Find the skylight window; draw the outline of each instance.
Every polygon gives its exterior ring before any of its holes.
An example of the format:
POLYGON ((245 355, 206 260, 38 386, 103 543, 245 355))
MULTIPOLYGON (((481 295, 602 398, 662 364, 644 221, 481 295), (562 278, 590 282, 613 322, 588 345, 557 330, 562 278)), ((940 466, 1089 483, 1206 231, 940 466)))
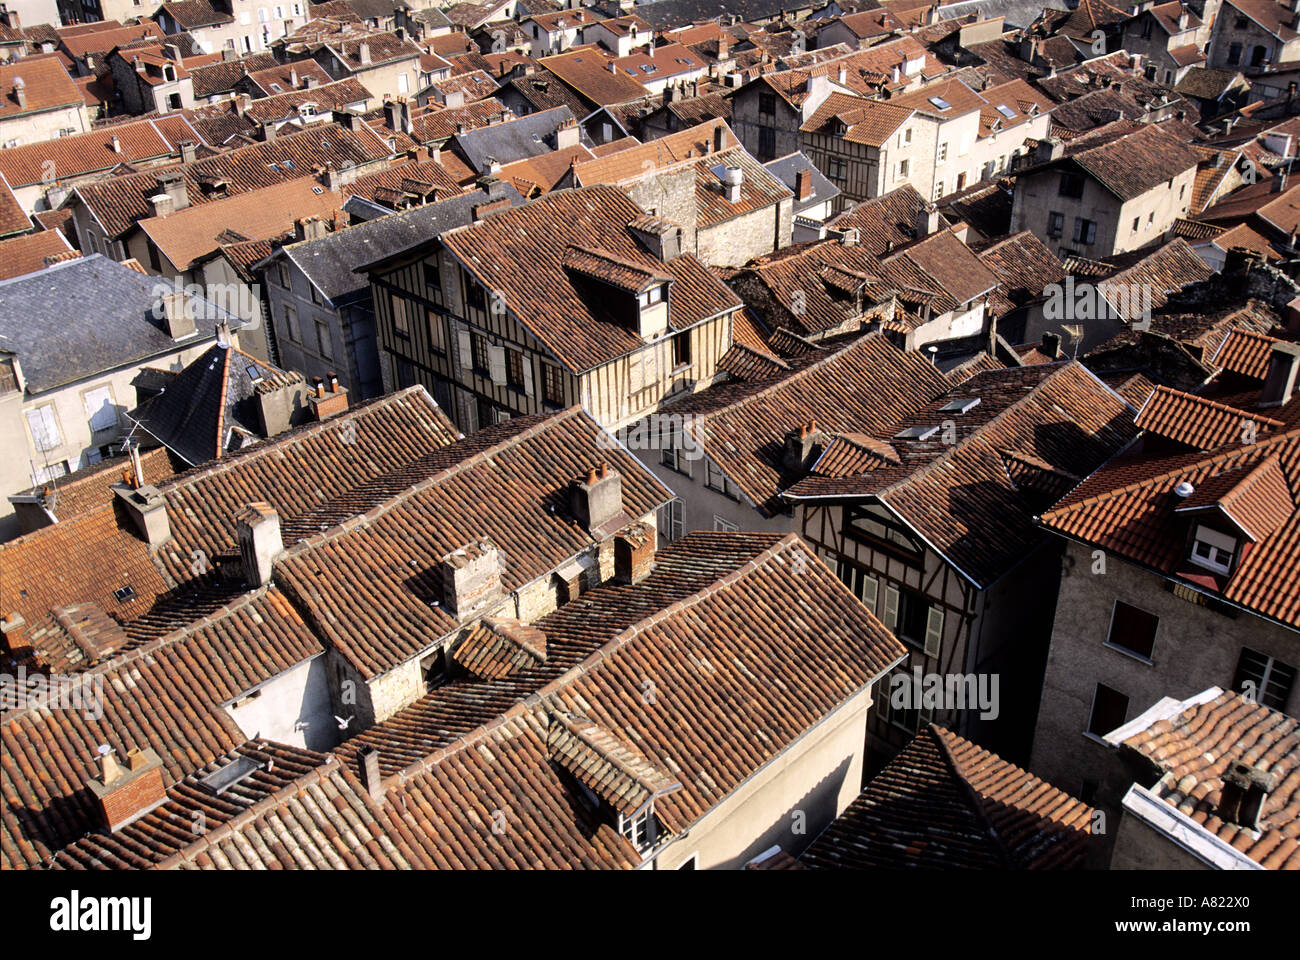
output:
POLYGON ((942 406, 939 411, 943 412, 965 413, 980 403, 980 397, 974 397, 972 398, 962 398, 951 401, 942 406))
POLYGON ((134 599, 136 596, 134 589, 130 585, 126 585, 114 591, 114 597, 120 602, 127 602, 134 599))
POLYGON ((657 72, 657 67, 653 64, 645 64, 641 66, 641 70, 647 74, 657 72))
POLYGON ((998 104, 996 110, 1004 117, 1010 119, 1014 118, 1016 114, 1014 110, 1005 104, 998 104))
POLYGON ((935 96, 929 98, 929 102, 940 111, 948 110, 952 105, 942 97, 935 96))
POLYGON ((939 432, 939 426, 916 426, 905 428, 894 435, 894 439, 905 440, 918 440, 923 441, 929 439, 939 432))
POLYGON ((258 761, 246 756, 239 756, 235 760, 199 780, 201 787, 218 796, 248 777, 263 766, 258 761))

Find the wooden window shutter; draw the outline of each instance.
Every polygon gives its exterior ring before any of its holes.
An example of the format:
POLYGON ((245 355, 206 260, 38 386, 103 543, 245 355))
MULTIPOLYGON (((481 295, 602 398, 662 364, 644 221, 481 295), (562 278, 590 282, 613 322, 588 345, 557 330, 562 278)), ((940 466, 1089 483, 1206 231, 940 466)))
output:
POLYGON ((525 395, 534 396, 533 364, 531 357, 525 353, 522 357, 523 387, 525 395))
POLYGON ((878 580, 863 573, 860 597, 865 606, 874 614, 876 612, 879 587, 878 580))
POLYGON ((472 368, 473 363, 471 333, 465 329, 457 330, 457 334, 459 353, 459 363, 462 368, 468 369, 472 368))
POLYGON ((944 616, 943 610, 936 606, 932 606, 927 615, 927 625, 924 643, 924 651, 927 656, 937 658, 940 654, 944 616))
POLYGON ((896 588, 886 585, 884 593, 884 609, 882 619, 886 627, 893 632, 896 628, 898 618, 899 592, 896 588))
POLYGON ((503 385, 506 381, 505 348, 499 345, 488 344, 488 354, 490 378, 494 384, 503 385))

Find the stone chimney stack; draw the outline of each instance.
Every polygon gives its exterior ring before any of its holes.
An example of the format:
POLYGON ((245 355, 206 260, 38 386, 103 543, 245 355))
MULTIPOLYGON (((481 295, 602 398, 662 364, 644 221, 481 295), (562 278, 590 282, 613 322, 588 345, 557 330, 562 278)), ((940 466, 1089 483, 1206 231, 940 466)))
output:
POLYGON ((442 607, 461 623, 485 613, 503 598, 499 550, 489 538, 483 538, 471 542, 443 557, 439 562, 443 587, 442 607))
POLYGON ((377 805, 382 806, 386 798, 386 794, 382 784, 382 778, 380 770, 380 752, 377 748, 368 745, 360 748, 357 755, 360 762, 360 776, 363 784, 372 801, 377 805))
POLYGON ((142 538, 151 547, 156 547, 170 539, 169 521, 166 510, 167 503, 163 495, 155 486, 143 483, 139 477, 134 477, 134 483, 117 483, 112 485, 115 496, 131 518, 142 538))
POLYGON ((162 295, 159 306, 166 329, 173 340, 187 339, 197 333, 195 318, 196 311, 184 291, 174 290, 162 295))
POLYGON ((177 210, 184 209, 190 206, 187 183, 183 172, 174 169, 158 174, 155 178, 164 191, 172 200, 172 209, 177 210))
POLYGON ((561 123, 556 132, 556 150, 562 150, 577 146, 580 141, 580 127, 574 118, 561 123))
POLYGON ((295 240, 299 242, 319 239, 328 233, 327 224, 318 216, 313 216, 298 219, 295 223, 295 240))
POLYGON ((192 163, 196 161, 197 157, 197 144, 192 140, 183 140, 178 143, 179 150, 182 163, 192 163))
POLYGON ((593 467, 584 478, 575 482, 572 491, 572 506, 574 515, 582 526, 599 539, 604 526, 624 514, 621 475, 602 462, 598 467, 593 467))
POLYGON ((367 66, 372 63, 370 46, 368 42, 363 41, 358 46, 358 58, 360 65, 367 66))
POLYGON ((118 764, 107 745, 99 748, 101 771, 100 776, 89 781, 88 788, 97 801, 103 822, 111 832, 116 832, 164 803, 167 798, 163 782, 161 758, 151 749, 132 749, 127 753, 125 766, 118 764))
POLYGON ((272 579, 274 562, 284 549, 279 516, 275 509, 266 502, 258 501, 249 504, 236 513, 235 518, 237 538, 246 581, 250 587, 254 589, 268 585, 272 579))
POLYGON ((28 101, 25 87, 25 83, 21 77, 15 77, 13 84, 13 92, 16 103, 20 110, 26 110, 28 101))
POLYGON ((928 237, 938 230, 940 214, 934 204, 927 203, 916 210, 914 226, 916 239, 928 237))

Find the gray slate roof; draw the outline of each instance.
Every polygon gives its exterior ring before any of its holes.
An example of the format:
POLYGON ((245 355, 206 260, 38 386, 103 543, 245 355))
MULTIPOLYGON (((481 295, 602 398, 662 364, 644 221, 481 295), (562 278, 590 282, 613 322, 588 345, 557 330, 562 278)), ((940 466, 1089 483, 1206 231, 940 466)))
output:
POLYGON ((174 341, 166 331, 165 323, 154 315, 161 278, 144 275, 97 253, 88 257, 56 264, 38 272, 0 282, 0 349, 17 352, 29 393, 39 393, 122 367, 143 362, 212 339, 218 318, 227 318, 234 327, 238 322, 207 301, 198 302, 199 316, 214 318, 198 320, 198 334, 184 341, 174 341))
MULTIPOLYGON (((447 230, 472 223, 474 206, 488 202, 487 193, 478 190, 368 221, 315 240, 296 243, 283 248, 283 252, 327 298, 336 304, 350 295, 368 291, 370 281, 362 266, 429 242, 447 230)), ((513 187, 507 185, 505 194, 514 207, 525 202, 513 187)))
POLYGON ((806 209, 832 200, 841 193, 839 189, 830 182, 802 152, 796 152, 764 164, 765 169, 784 184, 791 192, 796 192, 796 175, 801 170, 810 170, 812 174, 812 192, 809 198, 803 201, 795 200, 792 212, 797 214, 806 209))
MULTIPOLYGON (((560 106, 503 123, 491 125, 456 135, 451 142, 463 155, 473 169, 480 174, 487 170, 487 157, 494 157, 501 165, 551 152, 554 148, 554 135, 561 123, 575 119, 573 112, 566 106, 560 106)), ((581 140, 589 143, 584 132, 581 140)))

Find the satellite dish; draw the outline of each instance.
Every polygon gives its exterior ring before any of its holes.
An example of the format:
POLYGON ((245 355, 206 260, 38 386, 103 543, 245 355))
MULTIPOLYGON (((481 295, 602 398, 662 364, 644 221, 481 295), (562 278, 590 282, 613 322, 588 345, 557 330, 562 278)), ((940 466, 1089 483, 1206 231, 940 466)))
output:
POLYGON ((1195 488, 1189 481, 1181 481, 1174 489, 1175 494, 1179 497, 1185 499, 1191 496, 1195 492, 1195 488))

